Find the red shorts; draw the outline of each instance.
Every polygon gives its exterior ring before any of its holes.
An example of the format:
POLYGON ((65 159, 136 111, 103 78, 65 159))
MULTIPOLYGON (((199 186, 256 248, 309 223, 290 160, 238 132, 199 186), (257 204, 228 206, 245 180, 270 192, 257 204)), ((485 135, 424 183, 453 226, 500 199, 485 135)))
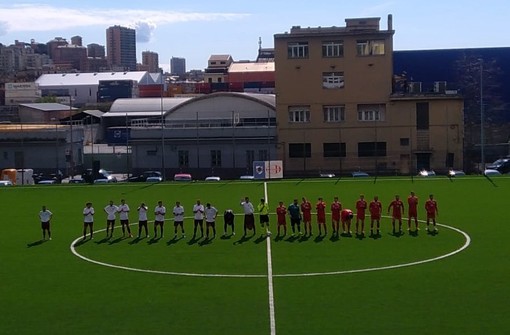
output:
POLYGON ((374 220, 380 220, 381 216, 380 214, 371 214, 371 219, 374 220))
POLYGON ((303 221, 306 222, 311 222, 312 218, 311 219, 311 214, 312 213, 306 212, 304 213, 303 214, 303 221))
POLYGON ((317 218, 317 223, 320 224, 324 224, 326 221, 325 215, 318 215, 317 218))
POLYGON ((392 218, 394 219, 401 220, 402 218, 402 217, 401 213, 393 213, 392 218))
POLYGON ((364 220, 365 219, 365 215, 364 211, 363 213, 358 212, 356 216, 356 218, 360 220, 364 220))
POLYGON ((281 220, 279 219, 277 223, 279 226, 282 225, 286 225, 286 220, 285 219, 281 220))
POLYGON ((417 218, 417 211, 410 211, 408 214, 409 218, 417 218))
POLYGON ((436 217, 435 213, 427 213, 427 219, 435 219, 436 217))
POLYGON ((337 222, 340 221, 340 214, 332 214, 332 220, 337 222))

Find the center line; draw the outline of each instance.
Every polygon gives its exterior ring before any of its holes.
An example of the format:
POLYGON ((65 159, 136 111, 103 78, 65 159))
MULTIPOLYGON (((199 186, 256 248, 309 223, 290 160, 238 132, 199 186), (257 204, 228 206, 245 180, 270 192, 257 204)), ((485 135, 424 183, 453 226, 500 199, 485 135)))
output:
MULTIPOLYGON (((268 282, 269 306, 270 328, 270 335, 276 335, 275 309, 274 302, 273 274, 272 267, 271 244, 271 240, 269 236, 266 238, 267 254, 267 266, 268 282)), ((265 202, 269 204, 268 197, 267 186, 267 182, 264 182, 264 188, 265 202)))

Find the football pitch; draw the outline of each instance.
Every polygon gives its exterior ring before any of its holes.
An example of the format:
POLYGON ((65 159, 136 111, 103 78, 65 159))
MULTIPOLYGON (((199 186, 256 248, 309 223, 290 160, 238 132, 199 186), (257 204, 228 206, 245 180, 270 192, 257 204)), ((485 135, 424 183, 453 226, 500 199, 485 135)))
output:
POLYGON ((166 183, 154 184, 125 183, 98 185, 54 185, 1 188, 0 193, 3 215, 0 242, 0 334, 372 334, 508 334, 510 285, 509 246, 510 226, 505 215, 510 197, 510 177, 493 178, 493 183, 482 177, 467 177, 449 178, 310 179, 271 181, 166 183), (322 196, 329 207, 334 196, 338 196, 344 208, 353 209, 360 194, 364 194, 368 203, 377 194, 383 206, 380 237, 369 237, 370 216, 365 223, 366 237, 331 237, 331 217, 327 209, 328 236, 318 236, 316 217, 312 217, 313 236, 292 236, 289 222, 286 236, 277 238, 275 208, 281 200, 287 205, 305 195, 313 204, 322 196), (247 195, 255 206, 266 196, 270 207, 271 238, 264 237, 256 215, 256 234, 243 237, 243 218, 240 200, 247 195), (219 209, 215 239, 193 239, 192 208, 197 198, 219 209), (164 238, 138 238, 137 207, 144 201, 149 207, 149 234, 153 235, 154 208, 160 199, 167 209, 164 238), (136 238, 123 238, 118 218, 113 238, 106 238, 106 216, 103 209, 111 199, 118 205, 121 198, 129 204, 131 228, 136 238), (393 235, 386 209, 397 193, 406 205, 403 234, 393 235), (413 190, 419 198, 418 213, 421 229, 417 234, 407 232, 407 196, 413 190), (424 204, 431 192, 438 203, 438 234, 426 233, 424 204), (94 239, 82 242, 83 219, 82 210, 89 200, 95 209, 94 239), (52 241, 43 241, 38 216, 42 204, 53 212, 52 241), (171 211, 177 200, 184 206, 186 237, 175 237, 171 211), (234 235, 223 236, 223 212, 231 208, 236 214, 234 235))

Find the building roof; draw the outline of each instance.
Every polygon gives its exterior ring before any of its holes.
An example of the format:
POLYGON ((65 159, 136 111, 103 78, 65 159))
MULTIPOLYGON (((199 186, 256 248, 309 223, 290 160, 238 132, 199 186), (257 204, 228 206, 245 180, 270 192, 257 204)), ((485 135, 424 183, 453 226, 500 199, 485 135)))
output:
POLYGON ((209 61, 227 61, 232 58, 231 55, 225 54, 227 55, 212 55, 209 57, 209 61))
POLYGON ((85 114, 91 115, 98 118, 102 117, 102 116, 106 113, 100 110, 85 110, 81 112, 85 114))
POLYGON ((35 82, 41 87, 62 86, 70 85, 68 86, 77 86, 82 85, 87 86, 94 85, 98 85, 100 80, 132 80, 142 84, 150 85, 159 83, 161 81, 154 81, 155 79, 146 71, 128 71, 124 72, 108 72, 86 73, 42 74, 35 82))
POLYGON ((131 99, 127 98, 116 99, 112 105, 109 112, 103 114, 103 117, 116 117, 124 115, 135 116, 158 116, 164 111, 165 113, 179 105, 191 99, 190 97, 186 97, 182 98, 135 98, 131 99))
MULTIPOLYGON (((45 112, 68 110, 69 110, 71 106, 58 103, 28 103, 26 104, 20 104, 20 106, 26 107, 38 110, 45 112)), ((71 109, 76 110, 74 107, 71 109)))
POLYGON ((105 113, 102 117, 142 117, 161 116, 162 112, 166 115, 177 109, 201 100, 212 99, 220 97, 235 97, 255 101, 275 110, 276 106, 276 99, 274 94, 241 93, 239 92, 218 92, 214 93, 195 97, 171 98, 159 98, 117 99, 112 105, 109 112, 105 113))
POLYGON ((235 62, 237 63, 232 63, 229 68, 229 73, 236 72, 274 72, 275 70, 275 63, 273 62, 245 62, 247 63, 235 62))

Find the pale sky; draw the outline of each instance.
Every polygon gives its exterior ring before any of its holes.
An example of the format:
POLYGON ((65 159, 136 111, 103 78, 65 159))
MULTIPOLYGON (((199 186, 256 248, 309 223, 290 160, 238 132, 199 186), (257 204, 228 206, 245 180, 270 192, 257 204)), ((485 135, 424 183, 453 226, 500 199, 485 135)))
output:
POLYGON ((492 47, 510 47, 510 28, 507 21, 510 16, 510 2, 506 0, 462 0, 457 1, 439 0, 418 1, 410 0, 304 0, 282 1, 278 0, 232 1, 191 0, 185 1, 160 0, 140 1, 125 0, 51 1, 10 1, 0 0, 0 44, 11 45, 16 40, 27 42, 34 38, 36 42, 45 43, 57 36, 68 39, 76 35, 82 36, 84 45, 94 43, 106 45, 105 32, 109 26, 120 25, 137 29, 137 56, 140 63, 142 51, 150 50, 158 53, 161 67, 168 71, 170 57, 185 57, 187 69, 205 69, 210 54, 230 54, 236 60, 255 60, 257 53, 259 36, 262 40, 262 47, 274 47, 273 34, 287 32, 294 25, 305 27, 324 26, 345 26, 345 18, 381 17, 381 29, 387 29, 387 15, 393 14, 394 50, 411 50, 492 47))

